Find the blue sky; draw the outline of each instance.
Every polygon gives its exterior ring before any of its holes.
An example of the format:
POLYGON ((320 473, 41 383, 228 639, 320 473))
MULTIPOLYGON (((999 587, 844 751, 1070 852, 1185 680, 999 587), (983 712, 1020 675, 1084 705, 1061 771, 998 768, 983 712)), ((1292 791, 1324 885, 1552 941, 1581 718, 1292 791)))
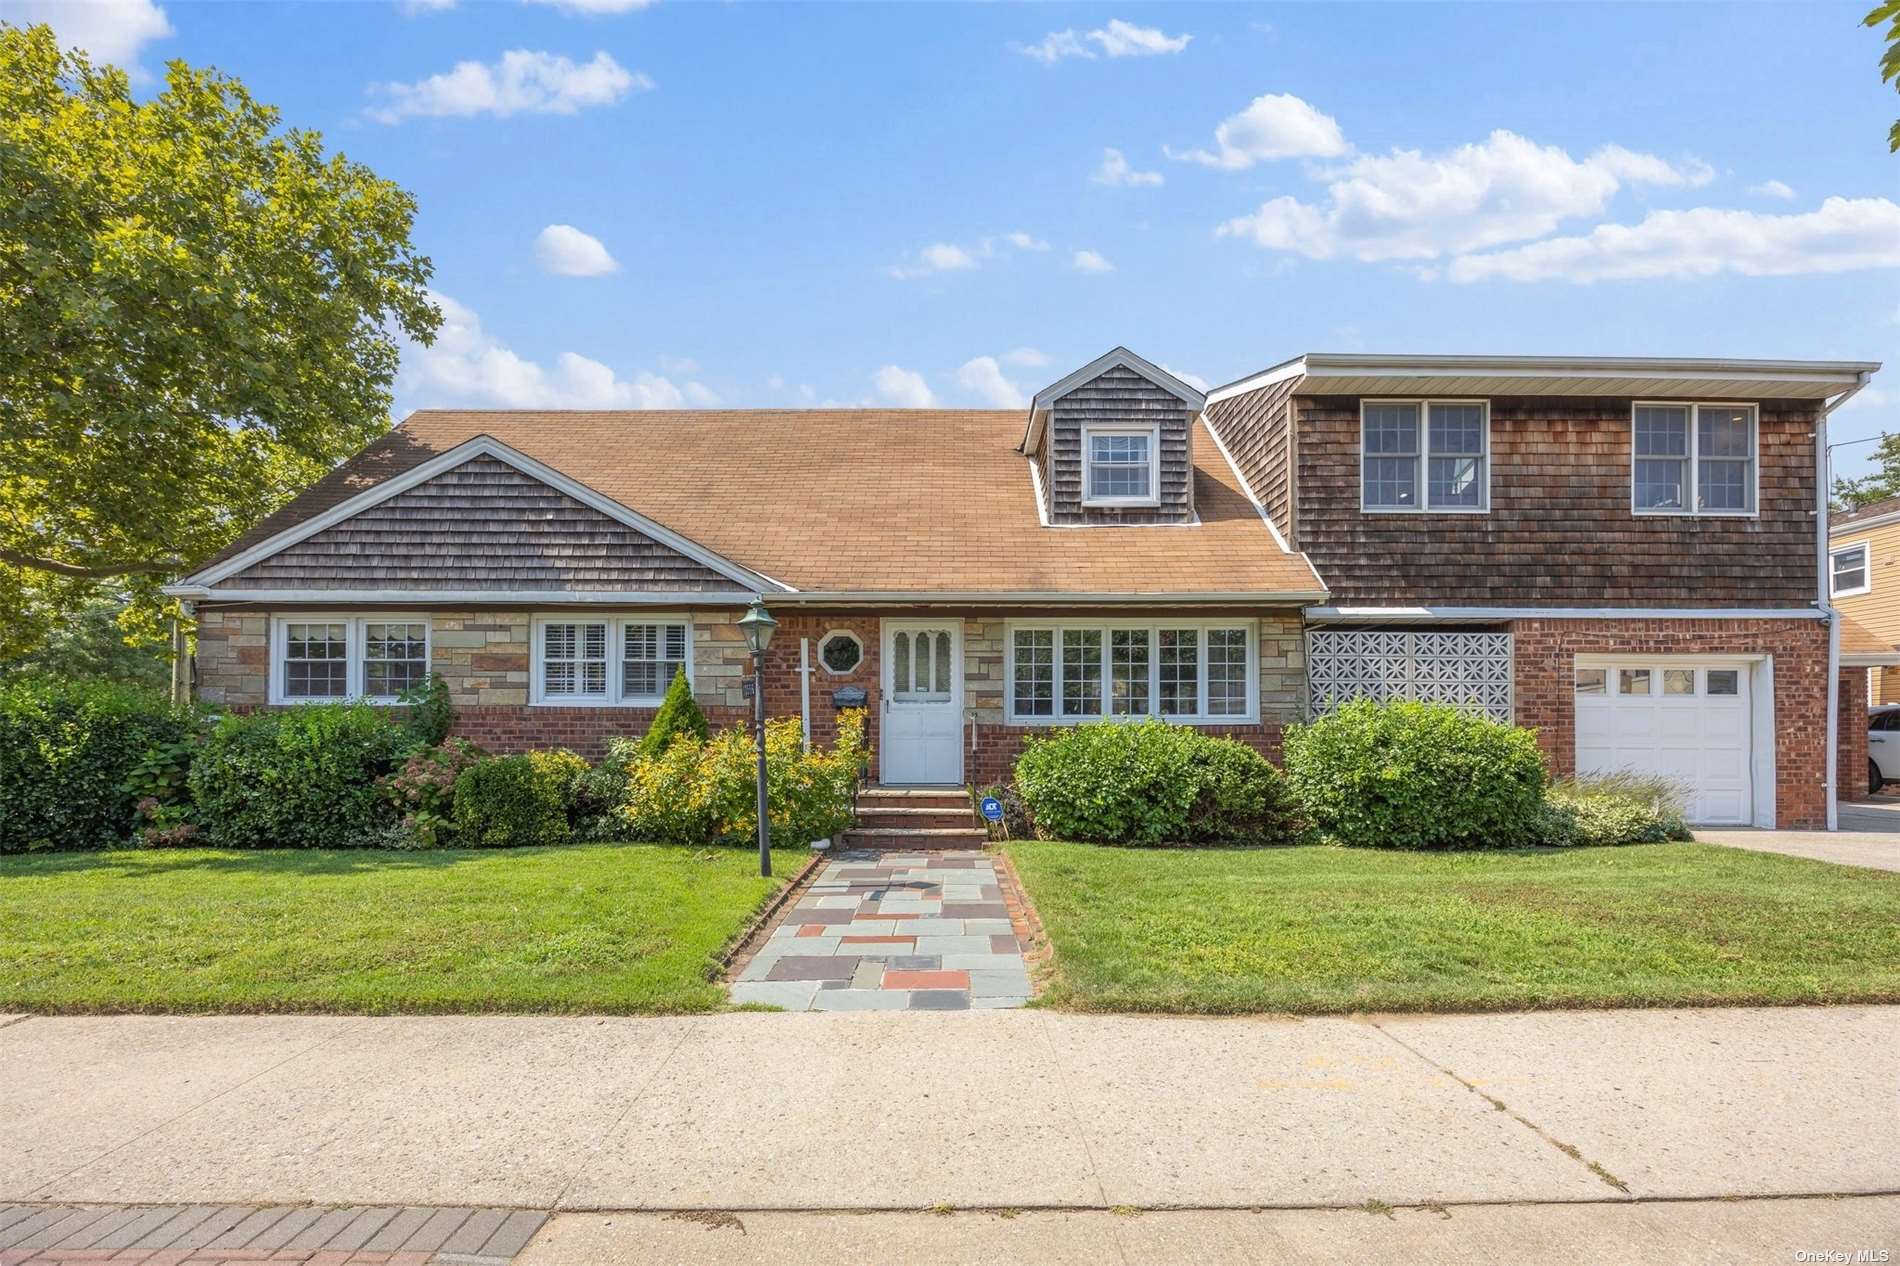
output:
POLYGON ((418 234, 452 318, 438 346, 406 358, 397 411, 430 405, 1009 404, 1119 342, 1197 380, 1219 384, 1305 350, 1797 357, 1889 360, 1892 379, 1841 412, 1836 439, 1876 433, 1900 414, 1900 165, 1884 144, 1900 99, 1877 79, 1878 36, 1857 23, 1864 4, 1080 5, 626 4, 626 0, 292 3, 0 0, 0 18, 51 15, 68 39, 152 74, 170 57, 216 66, 419 197, 418 234))

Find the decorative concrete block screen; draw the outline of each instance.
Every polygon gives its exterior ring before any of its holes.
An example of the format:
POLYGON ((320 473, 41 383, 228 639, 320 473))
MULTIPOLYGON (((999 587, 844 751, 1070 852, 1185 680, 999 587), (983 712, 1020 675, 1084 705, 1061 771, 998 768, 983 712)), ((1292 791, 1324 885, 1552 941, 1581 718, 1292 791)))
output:
POLYGON ((1409 700, 1454 704, 1508 722, 1513 719, 1511 634, 1498 632, 1426 632, 1309 630, 1309 677, 1312 712, 1319 716, 1352 699, 1409 700))

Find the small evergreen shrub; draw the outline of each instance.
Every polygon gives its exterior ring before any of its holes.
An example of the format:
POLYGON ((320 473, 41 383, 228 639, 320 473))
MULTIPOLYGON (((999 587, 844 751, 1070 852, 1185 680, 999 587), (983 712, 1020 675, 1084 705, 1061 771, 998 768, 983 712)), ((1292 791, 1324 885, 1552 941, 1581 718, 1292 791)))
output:
POLYGON ((311 704, 277 711, 229 715, 215 727, 193 761, 189 777, 194 813, 204 843, 233 848, 328 848, 369 846, 381 842, 396 815, 379 783, 411 754, 414 744, 406 729, 381 710, 362 704, 311 704))
POLYGON ((1187 726, 1148 720, 1130 723, 1104 721, 1069 727, 1047 737, 1029 739, 1015 767, 1015 784, 1041 838, 1146 846, 1272 843, 1292 838, 1299 827, 1282 775, 1257 752, 1236 740, 1208 735, 1187 726))
POLYGON ((683 667, 677 670, 649 729, 639 746, 639 754, 650 757, 660 755, 677 739, 684 735, 704 743, 710 735, 707 720, 694 698, 683 667))
POLYGON ((1539 842, 1552 847, 1593 847, 1689 840, 1693 838, 1684 820, 1679 789, 1667 779, 1626 773, 1565 778, 1548 787, 1541 812, 1539 842))
POLYGON ((1444 705, 1356 700, 1317 721, 1290 729, 1285 739, 1287 770, 1297 801, 1312 822, 1340 845, 1424 849, 1518 847, 1539 842, 1546 772, 1532 732, 1444 705))
POLYGON ((540 751, 483 759, 460 772, 454 789, 454 817, 457 844, 466 847, 503 847, 565 844, 571 836, 569 812, 574 802, 574 781, 588 767, 580 757, 568 751, 540 751))
POLYGON ((164 696, 133 687, 102 682, 66 683, 32 679, 0 690, 0 852, 103 848, 123 843, 150 820, 137 806, 149 797, 157 807, 162 790, 167 804, 175 798, 173 753, 184 750, 203 724, 194 712, 177 709, 164 696), (133 775, 149 761, 150 782, 141 782, 133 775))
POLYGON ((601 763, 577 775, 574 781, 571 815, 576 838, 591 842, 630 841, 626 820, 620 810, 626 798, 632 764, 640 758, 641 742, 629 739, 614 738, 608 741, 605 755, 601 763))
POLYGON ((423 747, 438 747, 446 742, 453 726, 454 710, 447 684, 440 673, 431 672, 423 684, 413 687, 400 696, 399 702, 408 708, 407 727, 416 744, 423 747))

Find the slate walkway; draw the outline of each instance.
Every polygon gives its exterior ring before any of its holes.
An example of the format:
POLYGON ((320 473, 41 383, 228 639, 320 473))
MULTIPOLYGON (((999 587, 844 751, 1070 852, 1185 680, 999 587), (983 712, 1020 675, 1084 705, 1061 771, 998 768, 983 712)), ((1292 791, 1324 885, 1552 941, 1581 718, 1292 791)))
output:
POLYGON ((493 1208, 215 1204, 116 1205, 112 1204, 0 1204, 0 1266, 138 1262, 148 1266, 209 1266, 266 1261, 298 1266, 504 1266, 520 1252, 548 1218, 541 1210, 493 1208))
POLYGON ((962 1010, 1022 1006, 1032 993, 1022 945, 1012 925, 992 858, 982 851, 971 850, 924 853, 854 852, 831 858, 729 987, 733 1002, 766 1004, 789 1010, 962 1010))

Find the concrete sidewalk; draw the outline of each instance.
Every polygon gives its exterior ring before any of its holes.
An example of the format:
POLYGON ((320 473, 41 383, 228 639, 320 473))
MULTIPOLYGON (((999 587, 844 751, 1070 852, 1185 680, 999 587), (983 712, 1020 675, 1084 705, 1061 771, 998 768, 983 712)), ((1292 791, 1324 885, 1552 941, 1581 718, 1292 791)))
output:
POLYGON ((1090 1017, 1041 1012, 745 1014, 676 1018, 29 1018, 0 1029, 0 1201, 479 1205, 548 1210, 836 1210, 1336 1207, 1541 1202, 1900 1192, 1900 1007, 1581 1013, 1311 1020, 1090 1017))

